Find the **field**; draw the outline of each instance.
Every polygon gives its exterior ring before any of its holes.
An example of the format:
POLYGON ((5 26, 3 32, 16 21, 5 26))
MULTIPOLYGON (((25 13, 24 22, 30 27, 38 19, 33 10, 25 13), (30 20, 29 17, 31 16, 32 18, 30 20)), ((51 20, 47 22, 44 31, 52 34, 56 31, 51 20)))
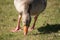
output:
MULTIPOLYGON (((29 32, 27 36, 25 36, 23 35, 23 31, 19 32, 12 33, 10 30, 16 27, 18 15, 18 13, 15 8, 13 2, 15 0, 0 0, 0 40, 60 40, 60 0, 47 0, 47 4, 46 8, 39 16, 37 20, 35 29, 33 31, 29 32)), ((34 20, 32 17, 32 21, 30 26, 32 26, 32 24, 34 20)), ((20 25, 22 26, 22 24, 20 25)), ((22 28, 23 28, 24 27, 22 27, 22 28)))

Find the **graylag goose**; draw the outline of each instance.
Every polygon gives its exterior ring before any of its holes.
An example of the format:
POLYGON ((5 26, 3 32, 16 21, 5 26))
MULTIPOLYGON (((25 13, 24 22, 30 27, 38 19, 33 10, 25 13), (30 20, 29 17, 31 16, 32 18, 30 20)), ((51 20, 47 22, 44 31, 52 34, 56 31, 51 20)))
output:
POLYGON ((31 28, 31 30, 33 30, 35 26, 36 21, 39 15, 46 7, 46 0, 14 0, 14 5, 19 14, 18 16, 18 20, 17 27, 11 32, 17 32, 15 31, 21 30, 20 23, 20 22, 22 18, 23 28, 24 35, 27 35, 30 24, 32 16, 31 18, 32 15, 34 18, 34 22, 31 28))

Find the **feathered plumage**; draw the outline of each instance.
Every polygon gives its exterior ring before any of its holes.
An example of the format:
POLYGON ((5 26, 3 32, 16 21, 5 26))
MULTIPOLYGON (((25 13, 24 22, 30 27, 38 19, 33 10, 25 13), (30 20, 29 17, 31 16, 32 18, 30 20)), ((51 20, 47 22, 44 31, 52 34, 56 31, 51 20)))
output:
POLYGON ((26 35, 28 31, 29 26, 31 21, 31 16, 33 16, 34 14, 35 18, 33 25, 31 29, 34 29, 35 24, 38 16, 46 7, 47 0, 14 0, 14 5, 16 9, 19 13, 18 19, 18 23, 16 29, 13 31, 18 31, 16 30, 20 29, 20 20, 22 17, 22 21, 24 28, 24 35, 26 35))

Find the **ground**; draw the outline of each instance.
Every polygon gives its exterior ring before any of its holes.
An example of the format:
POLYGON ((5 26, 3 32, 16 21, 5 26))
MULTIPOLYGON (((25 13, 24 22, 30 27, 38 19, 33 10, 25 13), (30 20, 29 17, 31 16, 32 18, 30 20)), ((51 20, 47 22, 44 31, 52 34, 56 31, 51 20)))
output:
MULTIPOLYGON (((15 8, 13 2, 13 0, 0 0, 0 40, 60 40, 60 0, 47 0, 47 5, 45 10, 40 14, 36 23, 36 26, 34 30, 28 33, 28 35, 26 36, 23 35, 23 31, 19 32, 15 32, 15 33, 10 32, 11 29, 15 28, 17 23, 18 13, 15 8)), ((32 21, 30 26, 32 26, 33 21, 34 21, 32 17, 32 21)), ((23 29, 22 25, 21 23, 21 26, 23 29)))

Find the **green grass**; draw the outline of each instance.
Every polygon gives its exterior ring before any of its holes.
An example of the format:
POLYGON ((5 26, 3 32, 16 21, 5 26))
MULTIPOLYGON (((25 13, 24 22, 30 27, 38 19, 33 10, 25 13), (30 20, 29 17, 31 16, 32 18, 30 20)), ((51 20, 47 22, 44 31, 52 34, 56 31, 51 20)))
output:
MULTIPOLYGON (((47 6, 45 10, 43 11, 45 12, 43 12, 39 15, 38 20, 37 20, 35 29, 31 32, 30 31, 26 37, 25 35, 24 37, 23 32, 18 32, 14 33, 10 32, 10 30, 16 27, 17 21, 18 13, 14 7, 13 0, 0 0, 0 40, 60 40, 60 0, 47 0, 47 6)), ((32 21, 31 26, 34 20, 32 18, 32 21)))

